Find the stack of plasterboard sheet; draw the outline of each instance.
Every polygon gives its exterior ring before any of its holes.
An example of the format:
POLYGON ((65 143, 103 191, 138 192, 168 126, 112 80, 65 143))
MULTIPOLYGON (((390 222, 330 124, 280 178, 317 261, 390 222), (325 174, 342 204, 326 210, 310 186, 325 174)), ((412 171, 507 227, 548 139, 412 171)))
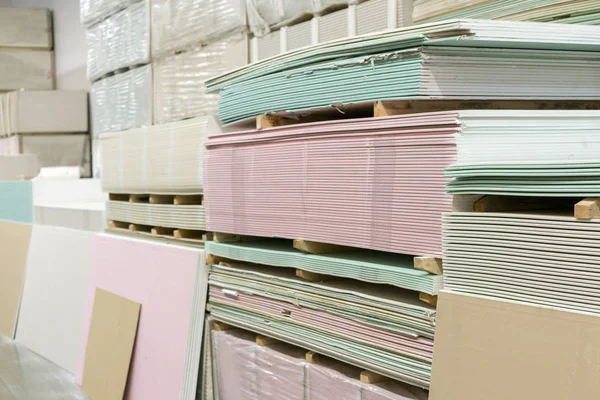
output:
POLYGON ((600 223, 596 220, 578 220, 571 216, 563 216, 546 213, 513 214, 509 213, 466 213, 445 215, 444 242, 444 269, 445 287, 457 291, 580 311, 600 313, 600 293, 598 289, 600 274, 598 254, 600 234, 600 223))
POLYGON ((79 354, 79 343, 83 328, 85 300, 92 261, 92 247, 95 233, 49 226, 34 225, 28 252, 27 265, 16 336, 16 340, 71 373, 75 373, 79 354))
POLYGON ((92 86, 90 95, 92 116, 92 132, 95 137, 104 132, 112 132, 152 125, 152 65, 147 65, 97 81, 92 86))
POLYGON ((585 19, 570 21, 571 17, 586 17, 600 12, 600 4, 594 0, 535 0, 526 2, 514 0, 483 0, 469 1, 463 0, 451 2, 445 2, 441 0, 416 0, 414 4, 413 18, 415 23, 432 22, 446 19, 459 18, 502 19, 521 21, 555 22, 566 23, 587 23, 585 19))
POLYGON ((253 57, 253 61, 256 61, 271 57, 281 53, 282 51, 282 39, 281 30, 270 33, 264 36, 252 39, 253 57))
POLYGON ((52 28, 52 15, 49 9, 14 7, 0 7, 0 47, 4 48, 9 47, 45 50, 52 49, 53 45, 52 28))
POLYGON ((439 299, 434 368, 429 400, 469 400, 540 399, 557 400, 600 396, 600 382, 598 378, 599 359, 590 355, 600 353, 600 318, 596 315, 510 301, 443 291, 439 299))
POLYGON ((349 36, 355 36, 351 30, 351 21, 349 15, 349 9, 344 9, 319 17, 315 17, 317 26, 318 36, 317 42, 320 43, 346 38, 349 36))
POLYGON ((199 368, 207 284, 207 270, 204 266, 204 251, 108 235, 97 235, 94 241, 91 276, 87 290, 82 337, 76 379, 81 383, 92 310, 96 289, 102 289, 139 303, 142 309, 127 384, 127 398, 132 400, 156 398, 165 399, 195 399, 199 368))
POLYGON ((551 111, 465 111, 456 113, 462 125, 457 141, 457 162, 447 169, 446 176, 453 179, 448 181, 448 192, 454 194, 464 194, 469 193, 544 196, 598 196, 600 192, 597 184, 600 179, 600 165, 597 154, 600 149, 600 111, 593 110, 551 111))
MULTIPOLYGON (((0 263, 2 267, 0 271, 0 334, 13 340, 16 329, 21 297, 27 262, 27 256, 31 238, 32 225, 29 223, 23 223, 0 220, 0 263)), ((5 189, 2 184, 0 188, 3 194, 5 189)), ((2 210, 5 212, 4 201, 2 201, 2 210)), ((1 219, 5 219, 4 216, 0 216, 1 219)))
POLYGON ((152 8, 152 50, 153 56, 163 56, 200 45, 209 43, 236 32, 244 32, 246 25, 246 16, 244 0, 151 0, 152 8))
POLYGON ((206 93, 204 83, 208 79, 224 72, 247 64, 249 60, 247 35, 243 34, 236 34, 202 47, 155 61, 153 65, 154 73, 153 101, 154 105, 154 122, 157 124, 217 113, 219 96, 215 93, 206 93))
POLYGON ((80 15, 81 21, 85 27, 90 27, 113 14, 140 0, 80 0, 80 15))
POLYGON ((102 192, 100 180, 96 179, 34 179, 33 184, 33 196, 34 218, 35 224, 69 228, 95 232, 103 231, 105 225, 104 212, 107 195, 102 192))
POLYGON ((351 359, 354 364, 420 387, 427 388, 429 383, 433 345, 434 308, 421 304, 415 294, 392 288, 366 284, 354 281, 333 281, 329 283, 308 283, 296 277, 293 269, 275 269, 259 265, 229 262, 225 264, 211 266, 209 298, 212 316, 219 320, 234 321, 237 326, 241 320, 247 323, 245 327, 273 337, 285 335, 287 341, 324 354, 336 358, 351 359))
POLYGON ((456 158, 455 138, 459 125, 454 112, 443 112, 389 117, 330 121, 219 135, 208 138, 205 159, 205 202, 207 209, 207 228, 212 231, 247 235, 299 239, 415 255, 441 255, 441 213, 452 210, 452 198, 445 193, 443 172, 456 158))
POLYGON ((206 227, 204 206, 198 205, 151 204, 149 203, 133 203, 126 201, 108 201, 106 208, 106 218, 110 220, 155 227, 174 228, 205 231, 206 227))
POLYGON ((12 155, 6 156, 0 155, 0 181, 7 181, 29 179, 37 176, 40 170, 39 161, 38 157, 33 154, 28 154, 24 155, 12 155))
POLYGON ((221 132, 219 125, 213 117, 201 117, 192 119, 121 132, 104 134, 101 138, 103 166, 102 183, 104 191, 112 193, 150 193, 185 194, 202 193, 203 183, 203 168, 204 146, 207 135, 221 132))
POLYGON ((87 45, 88 50, 87 57, 88 78, 93 81, 109 73, 120 69, 150 63, 150 0, 142 0, 115 14, 86 31, 87 45))
POLYGON ((442 276, 430 274, 413 268, 413 257, 368 250, 329 254, 309 254, 293 248, 290 240, 261 240, 254 242, 226 243, 206 242, 206 250, 211 254, 231 259, 280 267, 295 268, 317 273, 355 279, 380 284, 389 284, 406 289, 435 294, 442 288, 442 276))
POLYGON ((2 74, 0 74, 0 91, 6 91, 24 89, 28 89, 49 90, 54 88, 54 80, 55 76, 54 67, 54 53, 50 51, 19 49, 0 48, 0 65, 2 68, 2 74))
POLYGON ((313 34, 312 30, 313 24, 312 20, 296 24, 282 29, 286 31, 287 41, 285 49, 286 51, 293 50, 304 47, 309 46, 313 43, 313 34))
POLYGON ((305 350, 283 343, 271 344, 264 346, 259 345, 254 342, 255 335, 242 330, 230 330, 228 331, 214 331, 212 335, 218 378, 220 400, 230 400, 244 398, 256 398, 276 400, 328 399, 334 392, 338 398, 352 398, 400 400, 414 400, 427 398, 424 392, 393 381, 382 384, 372 384, 362 383, 358 378, 361 370, 326 358, 319 364, 312 364, 305 361, 305 350))
POLYGON ((33 222, 33 190, 31 181, 5 181, 0 183, 0 220, 12 221, 30 224, 33 222))

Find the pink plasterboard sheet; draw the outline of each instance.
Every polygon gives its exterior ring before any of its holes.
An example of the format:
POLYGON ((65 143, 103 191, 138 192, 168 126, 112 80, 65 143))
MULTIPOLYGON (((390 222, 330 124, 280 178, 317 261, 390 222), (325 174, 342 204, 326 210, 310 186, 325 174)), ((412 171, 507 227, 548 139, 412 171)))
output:
POLYGON ((141 304, 141 311, 134 351, 132 358, 125 399, 134 400, 162 400, 179 398, 182 388, 196 277, 201 251, 197 250, 108 235, 98 235, 94 242, 92 268, 86 303, 85 314, 79 361, 76 377, 78 384, 82 381, 85 354, 96 288, 103 289, 141 304))

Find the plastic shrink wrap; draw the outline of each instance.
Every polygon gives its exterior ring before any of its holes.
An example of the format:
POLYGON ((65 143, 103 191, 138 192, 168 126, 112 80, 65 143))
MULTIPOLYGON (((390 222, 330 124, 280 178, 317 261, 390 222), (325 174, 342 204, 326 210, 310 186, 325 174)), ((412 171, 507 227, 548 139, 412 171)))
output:
POLYGON ((93 81, 109 73, 123 68, 150 63, 150 15, 149 0, 138 2, 115 14, 86 31, 88 50, 88 78, 93 81))
POLYGON ((344 8, 351 4, 355 4, 358 0, 315 0, 309 1, 287 0, 246 0, 249 27, 252 33, 258 37, 263 36, 271 31, 271 29, 286 25, 301 20, 310 18, 314 14, 320 14, 326 11, 344 8))
POLYGON ((113 14, 139 1, 140 0, 80 0, 80 19, 84 27, 88 28, 94 25, 113 14))
POLYGON ((246 34, 235 34, 225 39, 194 50, 163 58, 154 62, 154 120, 156 124, 217 113, 219 97, 218 93, 205 93, 204 81, 229 70, 237 68, 247 64, 249 59, 247 38, 246 34))
POLYGON ((246 25, 246 16, 244 0, 151 0, 152 8, 152 53, 154 57, 160 57, 208 43, 237 32, 245 31, 246 25))
POLYGON ((144 126, 152 125, 152 71, 151 64, 137 68, 97 81, 92 86, 90 96, 92 116, 92 133, 95 138, 101 133, 119 131, 144 126))

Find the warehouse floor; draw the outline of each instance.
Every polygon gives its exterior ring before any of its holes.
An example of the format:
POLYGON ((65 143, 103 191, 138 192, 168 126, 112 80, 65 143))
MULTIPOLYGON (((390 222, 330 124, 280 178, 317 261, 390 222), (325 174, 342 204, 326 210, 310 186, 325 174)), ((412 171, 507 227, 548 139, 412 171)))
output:
POLYGON ((88 400, 75 382, 72 375, 23 346, 0 335, 0 400, 88 400))

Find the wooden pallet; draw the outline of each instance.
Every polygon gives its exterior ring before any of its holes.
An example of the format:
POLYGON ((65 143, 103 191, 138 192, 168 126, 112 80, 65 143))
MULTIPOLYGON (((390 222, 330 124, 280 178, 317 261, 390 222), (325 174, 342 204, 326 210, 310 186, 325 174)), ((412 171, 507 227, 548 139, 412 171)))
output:
POLYGON ((303 123, 352 118, 380 117, 427 112, 447 111, 473 109, 498 109, 509 110, 514 109, 537 110, 571 110, 600 109, 600 102, 589 100, 578 101, 556 100, 511 100, 477 99, 469 100, 417 99, 415 100, 387 100, 344 105, 340 104, 298 112, 273 112, 257 116, 255 120, 240 122, 240 126, 248 127, 254 122, 256 129, 263 129, 303 123))
MULTIPOLYGON (((313 254, 326 254, 364 250, 359 248, 297 239, 293 241, 293 247, 306 253, 313 254)), ((436 275, 443 275, 443 264, 440 258, 429 256, 419 256, 413 258, 414 268, 436 275)), ((221 243, 227 243, 262 240, 266 238, 214 232, 213 237, 213 241, 221 243)), ((335 276, 323 274, 301 269, 296 269, 296 276, 312 282, 323 282, 335 280, 340 278, 335 276)), ((433 306, 437 306, 437 295, 433 295, 425 293, 419 293, 418 298, 422 301, 427 303, 433 306)), ((208 265, 212 265, 217 264, 222 261, 227 262, 228 260, 211 254, 207 254, 206 261, 208 265)))
POLYGON ((147 194, 138 194, 116 193, 109 193, 109 201, 120 201, 134 203, 157 204, 187 205, 203 205, 204 198, 202 194, 184 195, 147 194))
POLYGON ((480 212, 502 212, 525 211, 546 211, 550 213, 554 212, 563 214, 570 213, 577 219, 587 220, 600 218, 600 198, 565 198, 517 196, 504 196, 486 195, 475 201, 473 205, 473 211, 480 212))
POLYGON ((196 247, 203 247, 206 241, 212 240, 213 236, 210 232, 191 230, 150 226, 137 224, 121 221, 108 221, 106 231, 115 233, 154 239, 156 240, 188 245, 196 247))

